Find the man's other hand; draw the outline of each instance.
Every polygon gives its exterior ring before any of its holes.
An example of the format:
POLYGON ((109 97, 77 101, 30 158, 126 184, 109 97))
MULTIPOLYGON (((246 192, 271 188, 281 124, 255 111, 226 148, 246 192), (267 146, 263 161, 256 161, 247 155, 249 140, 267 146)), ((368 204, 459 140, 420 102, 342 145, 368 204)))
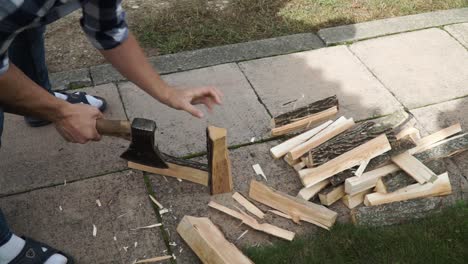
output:
POLYGON ((101 137, 96 129, 96 120, 103 117, 102 113, 95 107, 83 104, 68 104, 62 108, 62 117, 55 121, 55 125, 58 132, 68 141, 74 143, 78 143, 82 144, 86 143, 90 141, 99 141, 101 137))
POLYGON ((196 108, 194 105, 203 104, 207 107, 210 112, 213 110, 214 105, 220 105, 222 102, 222 93, 217 88, 211 87, 200 87, 198 88, 191 88, 185 89, 173 88, 169 89, 168 95, 164 103, 173 108, 179 110, 183 110, 187 112, 196 117, 201 118, 203 117, 203 112, 196 108))

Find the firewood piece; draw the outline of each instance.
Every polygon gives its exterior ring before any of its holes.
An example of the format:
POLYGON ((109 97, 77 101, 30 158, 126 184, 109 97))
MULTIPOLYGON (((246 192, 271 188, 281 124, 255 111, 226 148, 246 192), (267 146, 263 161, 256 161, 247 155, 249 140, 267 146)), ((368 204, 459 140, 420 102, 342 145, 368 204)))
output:
POLYGON ((252 217, 244 213, 239 212, 212 201, 207 205, 212 208, 213 208, 240 220, 245 224, 256 230, 261 231, 280 238, 291 241, 295 237, 295 233, 278 227, 276 226, 265 223, 260 224, 252 217))
POLYGON ((229 157, 229 153, 227 147, 227 130, 224 128, 220 128, 212 126, 208 126, 206 130, 207 140, 207 152, 208 164, 210 169, 209 174, 212 195, 224 193, 231 192, 233 188, 233 185, 231 171, 231 163, 229 157))
POLYGON ((179 234, 200 259, 204 263, 222 264, 233 263, 253 263, 250 259, 245 256, 235 245, 226 240, 222 232, 207 217, 199 218, 185 215, 177 227, 177 231, 179 234))
POLYGON ((299 198, 301 198, 307 201, 314 197, 316 195, 327 186, 330 184, 329 180, 325 180, 323 181, 318 183, 310 187, 305 187, 300 190, 297 196, 299 198))
POLYGON ((423 163, 407 152, 402 153, 396 156, 392 157, 392 161, 411 176, 417 181, 421 184, 428 182, 433 182, 437 179, 437 175, 424 165, 423 163))
POLYGON ((345 194, 343 185, 339 185, 341 186, 327 188, 320 193, 319 192, 319 197, 321 204, 328 206, 332 205, 334 203, 343 197, 345 194))
POLYGON ((172 256, 166 255, 167 256, 152 257, 154 258, 145 259, 134 262, 134 264, 149 263, 153 263, 162 261, 174 258, 172 256))
POLYGON ((345 192, 352 196, 369 189, 373 188, 381 177, 400 170, 400 168, 394 164, 390 164, 374 170, 366 172, 360 177, 355 176, 350 178, 346 179, 345 184, 345 192))
POLYGON ((412 199, 426 197, 447 195, 452 193, 452 190, 449 178, 447 172, 442 174, 437 177, 437 180, 432 183, 428 183, 422 184, 417 183, 398 190, 394 192, 385 194, 379 193, 374 193, 366 195, 364 202, 366 206, 371 206, 412 199))
POLYGON ((320 132, 303 143, 297 146, 292 149, 286 154, 290 159, 294 160, 299 158, 306 153, 312 149, 320 145, 334 137, 350 128, 355 124, 352 118, 347 120, 345 117, 341 117, 320 132))
POLYGON ((287 156, 285 155, 283 159, 288 165, 292 166, 292 167, 301 162, 301 160, 300 159, 292 160, 287 156))
POLYGON ((386 191, 386 187, 383 183, 382 178, 378 180, 374 189, 375 192, 378 193, 388 193, 387 189, 386 191))
POLYGON ((468 133, 466 133, 461 135, 450 138, 439 142, 435 144, 431 145, 429 149, 413 155, 420 160, 426 161, 433 160, 450 157, 458 154, 467 150, 468 150, 468 133))
POLYGON ((363 206, 352 209, 350 214, 352 222, 356 225, 369 226, 379 226, 399 224, 406 222, 410 220, 425 217, 436 212, 440 211, 443 199, 443 197, 431 197, 427 198, 422 198, 374 206, 363 206))
POLYGON ((330 120, 308 131, 298 135, 285 141, 278 145, 270 149, 270 151, 273 157, 277 159, 285 155, 292 149, 297 146, 306 141, 330 125, 330 124, 334 122, 330 120))
POLYGON ((128 167, 130 168, 148 172, 155 174, 173 177, 178 178, 200 184, 208 187, 208 182, 209 176, 207 171, 202 170, 189 167, 182 166, 175 164, 171 163, 167 163, 168 167, 167 169, 152 167, 132 162, 128 162, 128 167))
POLYGON ((302 220, 319 226, 328 229, 333 225, 337 217, 337 213, 323 206, 312 203, 299 198, 294 197, 272 189, 261 183, 254 180, 251 180, 250 187, 249 196, 256 201, 287 214, 290 215, 295 222, 302 220))
POLYGON ((271 132, 272 136, 279 136, 304 129, 310 127, 310 126, 323 121, 331 118, 337 114, 338 110, 337 106, 333 106, 333 107, 318 113, 310 115, 304 118, 288 124, 278 127, 272 129, 271 132))
POLYGON ((370 161, 371 160, 366 160, 364 161, 360 164, 358 168, 354 174, 358 177, 362 176, 362 175, 367 167, 370 161))
POLYGON ((438 131, 428 136, 423 138, 417 142, 417 146, 409 151, 410 154, 415 154, 421 152, 430 148, 430 146, 438 142, 456 134, 462 131, 460 123, 456 124, 438 131))
POLYGON ((409 127, 402 130, 396 135, 396 139, 398 140, 402 138, 409 137, 414 141, 414 143, 418 142, 421 138, 420 131, 417 129, 413 127, 409 127))
POLYGON ((339 103, 336 95, 312 103, 306 106, 298 108, 293 111, 288 112, 277 116, 272 119, 273 125, 274 127, 283 126, 292 122, 295 120, 299 120, 316 113, 321 112, 335 106, 338 107, 339 103))
POLYGON ((274 214, 282 217, 288 219, 292 219, 292 217, 284 213, 277 210, 267 210, 270 212, 274 214))
POLYGON ((298 172, 299 171, 305 167, 305 163, 302 161, 300 161, 300 162, 296 164, 293 166, 294 170, 298 172))
POLYGON ((233 199, 234 199, 239 203, 249 212, 261 219, 265 218, 264 217, 264 213, 253 204, 249 201, 243 196, 240 193, 236 192, 232 195, 233 199))
POLYGON ((338 173, 358 165, 365 160, 371 159, 376 156, 380 155, 390 150, 391 147, 385 134, 383 134, 354 149, 341 155, 326 163, 316 168, 304 169, 299 172, 303 184, 307 187, 329 178, 338 173))
POLYGON ((342 200, 345 205, 350 209, 354 208, 362 203, 363 203, 365 195, 366 195, 372 192, 372 190, 370 189, 366 189, 368 190, 365 190, 356 194, 352 195, 346 194, 348 195, 343 196, 342 200))

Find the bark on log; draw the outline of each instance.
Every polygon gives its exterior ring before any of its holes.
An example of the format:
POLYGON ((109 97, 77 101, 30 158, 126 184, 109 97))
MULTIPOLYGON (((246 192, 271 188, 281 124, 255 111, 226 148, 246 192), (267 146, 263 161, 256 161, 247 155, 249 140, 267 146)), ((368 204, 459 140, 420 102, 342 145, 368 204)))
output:
POLYGON ((274 127, 282 126, 293 122, 301 119, 309 115, 317 113, 325 110, 330 108, 334 106, 339 106, 338 100, 336 95, 312 103, 308 105, 286 113, 277 116, 272 119, 274 127))
POLYGON ((178 165, 186 167, 190 167, 196 169, 209 172, 208 171, 208 165, 203 163, 198 162, 193 160, 178 158, 161 152, 161 155, 164 161, 169 163, 173 163, 178 165))
POLYGON ((355 225, 374 226, 380 226, 398 224, 405 222, 412 219, 422 218, 439 211, 442 206, 444 197, 432 197, 430 198, 423 198, 375 206, 366 207, 366 206, 356 208, 351 211, 351 217, 352 221, 355 225))

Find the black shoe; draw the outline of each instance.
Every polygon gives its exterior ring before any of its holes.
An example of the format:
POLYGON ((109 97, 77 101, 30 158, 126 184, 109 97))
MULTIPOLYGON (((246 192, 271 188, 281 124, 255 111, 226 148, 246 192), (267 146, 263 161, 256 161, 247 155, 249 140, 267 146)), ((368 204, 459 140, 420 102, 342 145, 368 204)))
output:
MULTIPOLYGON (((66 101, 73 104, 81 103, 91 105, 87 99, 86 97, 86 93, 84 92, 77 92, 71 93, 61 92, 57 92, 55 93, 60 93, 66 95, 67 97, 66 101)), ((47 125, 51 123, 50 121, 31 116, 27 116, 26 115, 25 120, 28 125, 32 127, 39 127, 47 125)), ((97 108, 102 112, 106 111, 107 104, 106 100, 104 98, 97 96, 92 96, 95 98, 101 101, 102 101, 102 105, 97 108)))

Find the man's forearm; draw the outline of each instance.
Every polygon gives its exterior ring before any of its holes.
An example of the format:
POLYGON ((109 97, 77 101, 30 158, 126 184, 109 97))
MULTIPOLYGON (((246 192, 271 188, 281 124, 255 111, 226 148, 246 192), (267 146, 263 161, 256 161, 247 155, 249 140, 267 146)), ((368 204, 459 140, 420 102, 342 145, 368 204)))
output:
POLYGON ((132 33, 130 33, 129 37, 120 45, 115 48, 108 50, 100 50, 103 55, 122 75, 152 96, 160 101, 165 102, 167 98, 170 89, 160 77, 158 73, 153 68, 151 64, 147 60, 141 48, 132 33))
POLYGON ((45 119, 53 122, 60 118, 63 115, 62 110, 68 104, 64 101, 56 98, 36 84, 14 65, 10 64, 8 71, 4 75, 0 76, 0 104, 6 112, 23 115, 31 115, 45 119))

